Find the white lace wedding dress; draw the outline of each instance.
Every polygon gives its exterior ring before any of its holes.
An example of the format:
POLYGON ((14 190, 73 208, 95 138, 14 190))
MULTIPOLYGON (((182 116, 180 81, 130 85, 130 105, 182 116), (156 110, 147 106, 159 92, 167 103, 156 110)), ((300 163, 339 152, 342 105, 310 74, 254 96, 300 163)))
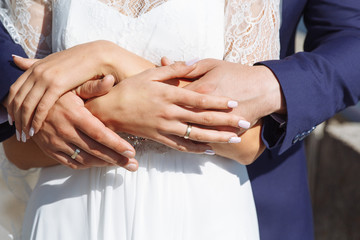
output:
MULTIPOLYGON (((217 156, 198 155, 179 152, 147 140, 136 146, 139 171, 132 173, 117 167, 95 168, 84 170, 73 170, 63 166, 45 168, 41 170, 38 183, 33 191, 27 207, 22 233, 22 239, 58 240, 99 239, 109 240, 114 239, 144 240, 201 239, 259 239, 257 216, 251 186, 245 166, 231 160, 217 156)), ((279 0, 144 0, 140 1, 118 0, 88 0, 18 1, 4 0, 0 14, 0 19, 16 42, 22 45, 30 57, 41 57, 52 51, 59 51, 81 43, 102 39, 109 40, 157 64, 163 55, 177 61, 189 60, 195 58, 215 58, 250 65, 261 60, 279 58, 279 0)))

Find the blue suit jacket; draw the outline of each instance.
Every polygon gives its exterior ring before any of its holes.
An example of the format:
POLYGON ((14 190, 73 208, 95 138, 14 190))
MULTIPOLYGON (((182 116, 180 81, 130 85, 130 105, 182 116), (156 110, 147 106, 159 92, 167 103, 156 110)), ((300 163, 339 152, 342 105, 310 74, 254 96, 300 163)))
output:
MULTIPOLYGON (((261 239, 266 240, 275 239, 308 240, 313 238, 313 231, 311 206, 308 188, 306 165, 304 149, 301 140, 312 131, 314 126, 329 118, 342 109, 359 101, 360 93, 360 67, 356 66, 360 61, 360 0, 299 0, 295 1, 283 0, 281 35, 281 60, 260 63, 269 67, 277 77, 281 85, 287 103, 287 125, 285 129, 279 129, 277 123, 270 117, 266 117, 263 129, 263 139, 268 148, 252 165, 248 166, 248 170, 252 185, 258 215, 261 239), (293 55, 296 26, 302 14, 308 31, 305 47, 306 52, 293 55)), ((0 47, 1 99, 5 96, 10 84, 22 73, 12 66, 9 61, 12 53, 24 55, 20 47, 15 45, 7 35, 5 30, 0 28, 0 47)), ((1 138, 7 137, 1 133, 1 138)))
MULTIPOLYGON (((2 102, 7 95, 10 87, 15 81, 23 72, 23 71, 17 68, 14 64, 12 60, 12 54, 13 54, 25 57, 27 56, 21 46, 14 43, 6 30, 2 24, 0 24, 0 101, 2 102)), ((0 142, 8 138, 13 135, 15 130, 14 125, 12 128, 7 122, 0 125, 0 142)))
POLYGON ((281 85, 287 106, 287 125, 285 129, 279 129, 272 118, 267 117, 263 129, 263 139, 268 149, 261 157, 248 167, 258 214, 261 239, 277 240, 281 239, 302 240, 313 239, 313 233, 311 207, 308 189, 306 165, 304 150, 301 140, 305 137, 319 124, 347 106, 356 104, 360 98, 360 0, 299 0, 295 1, 283 0, 281 32, 281 60, 260 63, 269 67, 277 77, 281 85), (304 47, 306 52, 294 54, 294 36, 297 24, 302 14, 308 31, 304 47))

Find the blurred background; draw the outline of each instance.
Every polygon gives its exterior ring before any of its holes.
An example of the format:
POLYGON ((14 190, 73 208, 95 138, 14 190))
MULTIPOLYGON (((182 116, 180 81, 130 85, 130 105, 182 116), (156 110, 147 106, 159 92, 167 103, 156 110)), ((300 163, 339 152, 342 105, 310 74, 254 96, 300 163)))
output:
MULTIPOLYGON (((360 240, 360 102, 357 105, 346 109, 327 121, 319 125, 316 129, 305 141, 306 145, 308 162, 309 184, 312 198, 315 228, 315 240, 360 240)), ((296 40, 296 51, 302 51, 306 33, 306 29, 302 21, 299 25, 296 40)))

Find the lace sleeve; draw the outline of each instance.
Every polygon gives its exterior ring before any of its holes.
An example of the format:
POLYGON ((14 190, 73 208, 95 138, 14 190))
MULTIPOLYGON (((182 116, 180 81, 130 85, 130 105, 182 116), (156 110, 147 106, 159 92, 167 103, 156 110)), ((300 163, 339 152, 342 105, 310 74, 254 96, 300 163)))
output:
POLYGON ((51 53, 51 26, 52 21, 51 4, 50 0, 2 0, 0 4, 0 20, 11 36, 15 43, 20 44, 30 58, 42 58, 51 53))
POLYGON ((252 65, 257 62, 264 60, 275 59, 279 59, 280 49, 279 35, 280 19, 280 0, 227 0, 225 6, 225 47, 224 60, 248 65, 252 65))

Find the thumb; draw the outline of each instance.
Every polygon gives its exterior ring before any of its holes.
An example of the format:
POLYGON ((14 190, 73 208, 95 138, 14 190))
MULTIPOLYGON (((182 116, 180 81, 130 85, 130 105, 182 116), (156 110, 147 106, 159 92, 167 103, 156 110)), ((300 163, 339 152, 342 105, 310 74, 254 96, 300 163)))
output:
POLYGON ((39 59, 36 59, 24 58, 16 55, 12 55, 14 63, 20 68, 20 69, 25 70, 29 69, 35 62, 39 61, 39 59))
POLYGON ((76 88, 75 91, 78 96, 84 99, 88 99, 104 95, 108 93, 114 85, 115 81, 115 78, 111 75, 106 75, 105 77, 101 79, 91 80, 88 81, 76 88))
POLYGON ((174 63, 174 61, 173 61, 168 58, 164 56, 164 57, 161 58, 161 64, 162 66, 166 66, 170 65, 174 63))

